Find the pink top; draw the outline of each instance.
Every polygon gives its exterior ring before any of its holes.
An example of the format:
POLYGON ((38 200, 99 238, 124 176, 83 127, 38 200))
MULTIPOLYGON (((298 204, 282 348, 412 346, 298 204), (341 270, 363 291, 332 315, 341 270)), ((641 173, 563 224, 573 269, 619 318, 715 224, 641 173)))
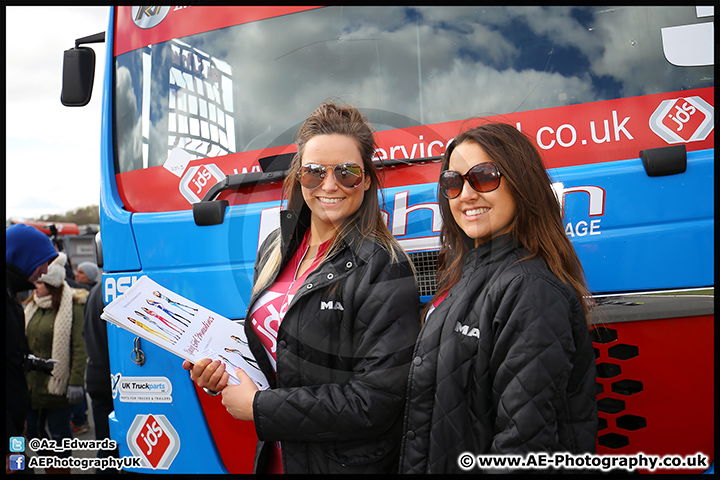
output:
MULTIPOLYGON (((308 269, 300 276, 296 278, 298 271, 309 248, 310 229, 308 229, 300 246, 273 284, 258 297, 249 316, 255 333, 261 341, 267 352, 274 370, 277 371, 276 359, 278 330, 292 300, 298 289, 304 282, 309 274, 319 265, 320 261, 331 245, 332 238, 319 246, 318 253, 308 269)), ((280 442, 273 442, 267 469, 265 473, 283 473, 283 469, 280 442)))

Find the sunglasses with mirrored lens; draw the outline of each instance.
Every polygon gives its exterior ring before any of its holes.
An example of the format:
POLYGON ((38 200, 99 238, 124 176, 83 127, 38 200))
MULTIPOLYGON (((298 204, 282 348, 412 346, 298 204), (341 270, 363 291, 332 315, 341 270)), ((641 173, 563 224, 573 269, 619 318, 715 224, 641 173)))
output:
POLYGON ((470 168, 466 174, 462 175, 458 172, 453 170, 446 170, 440 175, 439 184, 439 188, 441 192, 446 198, 451 199, 458 197, 462 191, 465 179, 475 191, 482 193, 491 192, 499 187, 501 174, 495 164, 491 163, 481 163, 470 168))
POLYGON ((310 164, 302 166, 298 174, 301 185, 309 190, 313 190, 320 186, 324 180, 328 168, 332 168, 334 173, 335 180, 342 186, 346 188, 356 188, 361 184, 364 171, 360 166, 354 163, 342 163, 344 164, 332 165, 310 164))

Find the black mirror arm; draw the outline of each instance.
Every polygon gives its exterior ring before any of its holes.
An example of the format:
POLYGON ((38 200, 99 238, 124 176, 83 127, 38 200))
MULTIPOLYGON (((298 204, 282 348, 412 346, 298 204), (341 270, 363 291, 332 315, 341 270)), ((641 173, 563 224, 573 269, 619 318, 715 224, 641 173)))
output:
POLYGON ((75 40, 75 48, 79 48, 78 47, 83 44, 96 43, 101 43, 105 42, 105 32, 101 32, 96 34, 80 38, 75 40))

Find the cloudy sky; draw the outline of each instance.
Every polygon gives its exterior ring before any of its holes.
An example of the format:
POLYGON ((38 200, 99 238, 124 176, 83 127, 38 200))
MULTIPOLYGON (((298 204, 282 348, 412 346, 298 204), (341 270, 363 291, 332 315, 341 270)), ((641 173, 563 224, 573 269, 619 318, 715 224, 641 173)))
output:
POLYGON ((105 44, 93 44, 97 57, 94 94, 86 107, 65 107, 60 103, 63 51, 74 47, 74 39, 105 31, 108 24, 109 7, 36 7, 6 7, 6 152, 6 217, 33 217, 48 213, 61 213, 75 208, 99 203, 100 168, 98 159, 100 151, 101 94, 105 61, 105 44))

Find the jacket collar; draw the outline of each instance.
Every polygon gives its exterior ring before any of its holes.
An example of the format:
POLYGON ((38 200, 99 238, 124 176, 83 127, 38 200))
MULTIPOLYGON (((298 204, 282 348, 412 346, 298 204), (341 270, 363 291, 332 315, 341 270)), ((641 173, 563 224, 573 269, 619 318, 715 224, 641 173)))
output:
POLYGON ((469 252, 464 263, 464 268, 474 268, 478 265, 491 262, 503 258, 516 249, 518 246, 510 234, 505 234, 496 237, 487 242, 476 247, 469 252))
POLYGON ((283 210, 281 213, 280 223, 281 239, 281 252, 282 250, 283 259, 288 251, 293 252, 300 244, 305 233, 310 225, 311 213, 306 204, 299 210, 283 210))
MULTIPOLYGON (((299 246, 307 230, 310 226, 311 212, 308 206, 304 204, 300 210, 285 210, 281 212, 280 224, 281 238, 281 250, 283 261, 283 267, 288 257, 288 253, 294 252, 299 246)), ((356 255, 362 256, 362 247, 364 243, 364 238, 360 231, 356 228, 351 228, 346 234, 343 243, 352 249, 356 255)))

